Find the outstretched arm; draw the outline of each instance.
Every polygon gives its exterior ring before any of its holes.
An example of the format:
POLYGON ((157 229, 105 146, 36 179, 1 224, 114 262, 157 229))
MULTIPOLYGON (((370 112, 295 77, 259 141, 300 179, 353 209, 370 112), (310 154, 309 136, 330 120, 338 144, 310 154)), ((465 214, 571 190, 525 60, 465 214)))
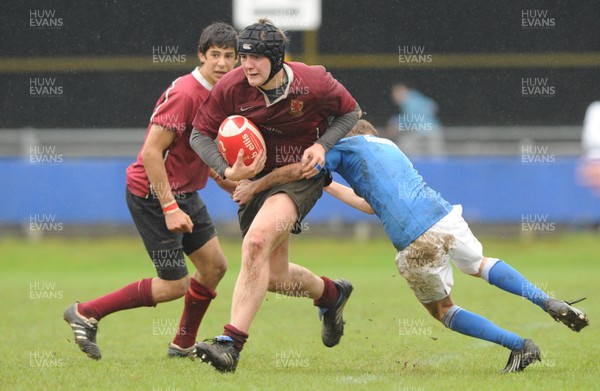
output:
POLYGON ((321 138, 315 142, 312 146, 306 149, 303 154, 302 163, 303 177, 308 178, 314 177, 321 169, 313 169, 318 165, 323 168, 325 164, 325 154, 354 127, 359 118, 363 115, 358 103, 353 110, 340 116, 334 118, 331 124, 321 138))
POLYGON ((354 208, 368 214, 374 214, 374 211, 367 201, 357 195, 352 188, 341 184, 334 181, 332 181, 330 185, 324 188, 325 191, 334 197, 354 208))
MULTIPOLYGON (((282 184, 293 182, 302 179, 302 163, 295 163, 280 168, 257 180, 253 181, 246 180, 240 181, 233 195, 233 200, 239 204, 243 205, 250 201, 253 197, 256 194, 282 184)), ((370 205, 362 198, 357 195, 351 188, 336 182, 332 181, 330 185, 324 188, 326 192, 345 203, 367 214, 375 214, 370 205)))
POLYGON ((302 163, 293 163, 279 168, 260 178, 254 181, 246 180, 240 181, 233 195, 233 200, 240 205, 243 205, 249 202, 253 197, 256 194, 276 186, 297 181, 302 179, 302 163))

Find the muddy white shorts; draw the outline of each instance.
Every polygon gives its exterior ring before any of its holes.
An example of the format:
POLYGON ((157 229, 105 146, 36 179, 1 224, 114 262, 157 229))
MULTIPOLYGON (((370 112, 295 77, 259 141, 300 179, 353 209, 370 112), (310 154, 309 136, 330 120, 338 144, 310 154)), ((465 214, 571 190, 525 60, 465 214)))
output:
POLYGON ((450 261, 452 260, 459 270, 467 274, 477 274, 483 259, 482 245, 474 236, 462 216, 462 205, 454 205, 452 211, 409 245, 408 247, 398 253, 396 257, 396 264, 400 273, 407 281, 409 285, 421 303, 428 303, 441 300, 449 295, 453 284, 453 273, 450 261))

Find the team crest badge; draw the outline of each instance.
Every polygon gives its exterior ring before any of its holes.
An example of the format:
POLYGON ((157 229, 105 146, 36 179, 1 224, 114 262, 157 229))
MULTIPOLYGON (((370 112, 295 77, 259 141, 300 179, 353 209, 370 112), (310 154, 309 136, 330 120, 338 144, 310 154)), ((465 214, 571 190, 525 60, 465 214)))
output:
POLYGON ((291 101, 290 108, 290 112, 289 110, 290 115, 295 116, 299 116, 303 115, 303 106, 304 102, 301 100, 296 99, 292 99, 291 101))

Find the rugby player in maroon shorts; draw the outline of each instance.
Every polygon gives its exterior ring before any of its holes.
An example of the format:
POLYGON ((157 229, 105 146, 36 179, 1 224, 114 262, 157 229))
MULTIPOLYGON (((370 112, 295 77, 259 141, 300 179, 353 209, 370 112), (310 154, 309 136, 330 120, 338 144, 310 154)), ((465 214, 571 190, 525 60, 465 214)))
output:
POLYGON ((299 233, 303 219, 322 194, 325 178, 312 178, 324 166, 326 152, 354 126, 360 115, 360 109, 348 91, 321 66, 311 66, 296 62, 284 63, 286 36, 268 20, 261 19, 241 32, 237 43, 242 66, 229 73, 216 85, 194 119, 191 145, 207 164, 223 177, 238 180, 254 177, 253 167, 243 166, 241 153, 231 168, 221 156, 214 143, 220 123, 228 116, 237 114, 247 117, 260 128, 266 142, 266 164, 259 177, 277 168, 298 161, 303 162, 303 180, 274 188, 259 194, 249 203, 240 207, 238 213, 243 239, 241 268, 233 294, 230 324, 224 326, 224 335, 215 337, 211 343, 200 343, 196 345, 198 357, 223 372, 235 370, 251 324, 268 290, 279 293, 312 298, 323 316, 322 339, 326 347, 336 346, 343 333, 343 308, 352 290, 352 285, 344 279, 333 281, 324 277, 320 278, 305 268, 288 262, 290 232, 299 233))
POLYGON ((235 187, 235 182, 223 179, 202 162, 189 145, 192 123, 197 110, 218 80, 234 68, 237 58, 237 32, 228 24, 214 23, 203 30, 199 41, 198 56, 202 65, 190 73, 175 80, 159 99, 150 120, 144 143, 136 162, 127 168, 126 197, 129 210, 157 271, 157 277, 144 279, 130 284, 114 292, 90 301, 73 304, 66 309, 63 317, 71 326, 80 349, 93 359, 101 359, 100 350, 96 343, 97 323, 104 317, 117 311, 145 306, 151 306, 185 296, 185 304, 177 334, 167 350, 170 357, 194 356, 195 352, 195 338, 201 321, 211 301, 216 295, 215 289, 227 269, 227 263, 222 251, 211 219, 197 191, 205 187, 209 175, 223 188, 230 193, 235 187), (183 253, 185 253, 197 269, 190 280, 183 253))

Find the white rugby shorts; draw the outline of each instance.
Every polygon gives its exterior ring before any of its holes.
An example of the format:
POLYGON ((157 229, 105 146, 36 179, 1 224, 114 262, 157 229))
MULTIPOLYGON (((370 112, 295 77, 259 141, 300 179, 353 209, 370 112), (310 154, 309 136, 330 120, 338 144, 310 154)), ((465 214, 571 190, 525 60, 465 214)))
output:
POLYGON ((396 257, 396 264, 400 273, 406 280, 420 302, 424 304, 441 300, 449 295, 453 284, 453 273, 450 261, 454 262, 458 269, 467 274, 477 274, 483 259, 482 245, 474 236, 462 216, 462 205, 454 205, 452 211, 414 241, 406 248, 398 253, 396 257))

